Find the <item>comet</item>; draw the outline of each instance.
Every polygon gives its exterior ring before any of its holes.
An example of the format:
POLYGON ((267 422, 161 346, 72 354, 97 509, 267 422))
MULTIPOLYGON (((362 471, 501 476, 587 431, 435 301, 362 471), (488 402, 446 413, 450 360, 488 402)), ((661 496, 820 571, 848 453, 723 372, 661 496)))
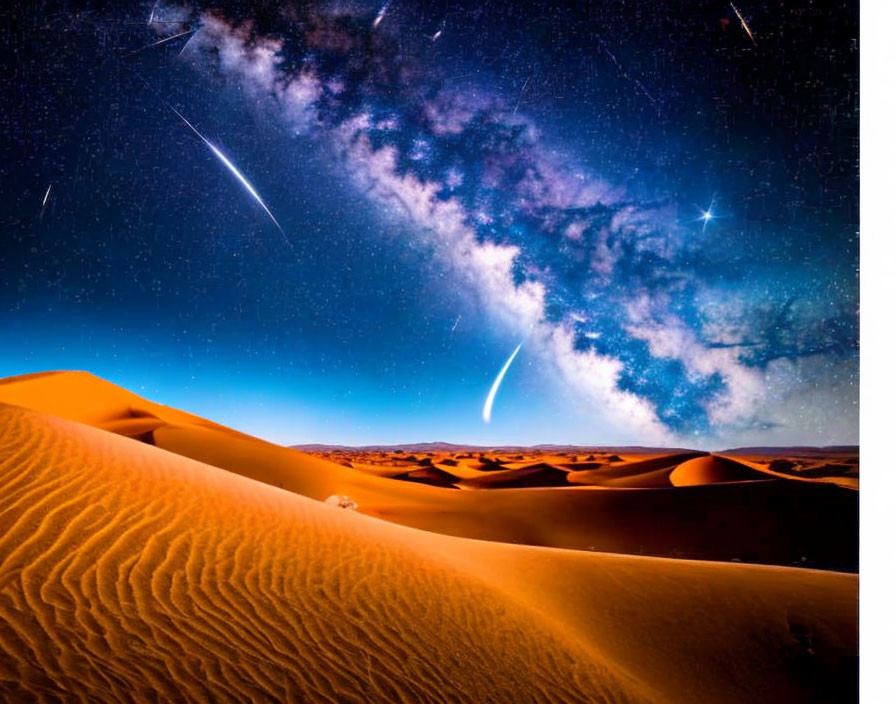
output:
POLYGON ((193 131, 241 184, 266 213, 274 224, 284 237, 288 240, 284 231, 277 220, 256 190, 238 168, 211 142, 204 136, 178 111, 173 107, 169 105, 170 109, 193 131))
POLYGON ((753 44, 756 46, 756 42, 754 37, 747 22, 733 2, 729 2, 732 8, 740 22, 742 27, 753 44))
POLYGON ((506 373, 520 350, 522 343, 520 343, 507 360, 495 379, 492 385, 484 405, 482 413, 483 420, 486 424, 490 422, 493 403, 498 390, 506 373))

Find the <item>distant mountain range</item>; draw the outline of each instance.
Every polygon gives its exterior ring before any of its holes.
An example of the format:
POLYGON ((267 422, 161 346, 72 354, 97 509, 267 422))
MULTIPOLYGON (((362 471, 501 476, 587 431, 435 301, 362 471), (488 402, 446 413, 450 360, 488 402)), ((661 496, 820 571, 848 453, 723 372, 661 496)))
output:
MULTIPOLYGON (((691 448, 678 448, 639 446, 604 446, 541 444, 528 446, 504 445, 489 446, 485 445, 469 445, 444 442, 426 442, 420 443, 371 445, 359 446, 318 444, 298 444, 289 447, 302 451, 309 452, 369 451, 412 453, 427 452, 514 452, 537 450, 559 452, 576 452, 644 453, 649 451, 664 452, 688 452, 691 448)), ((773 456, 790 455, 859 454, 859 447, 854 445, 836 445, 823 447, 809 446, 775 447, 742 447, 719 451, 723 454, 773 456)))
POLYGON ((741 455, 793 455, 810 456, 817 455, 824 456, 834 454, 859 454, 859 445, 833 445, 831 446, 794 446, 772 447, 743 447, 730 449, 723 451, 724 454, 741 455))

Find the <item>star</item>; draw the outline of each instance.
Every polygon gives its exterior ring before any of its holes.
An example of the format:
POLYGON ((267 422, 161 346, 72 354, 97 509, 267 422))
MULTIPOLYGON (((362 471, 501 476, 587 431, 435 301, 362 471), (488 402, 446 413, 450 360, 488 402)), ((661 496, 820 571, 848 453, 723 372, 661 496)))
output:
POLYGON ((711 200, 709 208, 705 210, 699 209, 701 214, 699 220, 703 222, 702 229, 704 233, 709 222, 717 217, 713 211, 715 204, 715 194, 711 200))

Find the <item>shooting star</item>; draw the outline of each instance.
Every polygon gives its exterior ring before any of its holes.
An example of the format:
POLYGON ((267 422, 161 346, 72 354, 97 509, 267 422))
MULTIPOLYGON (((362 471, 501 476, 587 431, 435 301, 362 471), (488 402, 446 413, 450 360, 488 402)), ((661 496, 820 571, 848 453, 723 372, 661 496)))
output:
POLYGON ((181 49, 178 53, 177 55, 178 57, 182 55, 187 47, 191 43, 193 39, 196 35, 195 31, 194 33, 183 45, 181 49))
POLYGON ((196 134, 231 173, 236 178, 263 209, 277 228, 288 242, 288 239, 282 227, 254 188, 239 170, 214 144, 207 139, 178 111, 173 107, 169 105, 168 107, 196 134))
POLYGON ((630 75, 622 65, 615 55, 610 50, 604 42, 600 34, 594 33, 602 49, 610 58, 624 79, 633 82, 654 106, 656 106, 656 100, 639 79, 630 75))
POLYGON ((432 36, 429 37, 432 42, 436 42, 438 40, 442 33, 442 29, 437 30, 432 36))
POLYGON ((389 0, 382 5, 375 18, 372 24, 372 28, 375 29, 377 28, 384 18, 390 4, 389 0))
POLYGON ((523 95, 532 77, 531 73, 526 79, 522 86, 517 99, 513 112, 514 116, 516 114, 521 101, 523 95))
POLYGON ((733 2, 729 2, 732 8, 740 22, 742 27, 751 41, 755 46, 757 45, 755 39, 751 30, 745 19, 740 12, 733 2))
POLYGON ((125 54, 125 58, 136 54, 148 49, 161 45, 188 34, 195 34, 196 29, 190 29, 162 39, 148 45, 144 46, 125 54))
POLYGON ((151 13, 148 21, 148 25, 152 25, 154 21, 154 19, 155 11, 158 5, 158 0, 156 0, 151 10, 151 13))
POLYGON ((52 187, 52 183, 48 187, 42 200, 42 204, 40 214, 41 218, 42 217, 50 195, 52 187))
POLYGON ((458 315, 453 324, 450 330, 450 333, 453 333, 456 329, 460 321, 462 316, 458 315))
POLYGON ((483 422, 490 423, 492 408, 496 394, 501 384, 506 373, 520 350, 522 343, 520 343, 507 360, 495 379, 487 397, 482 412, 483 422))

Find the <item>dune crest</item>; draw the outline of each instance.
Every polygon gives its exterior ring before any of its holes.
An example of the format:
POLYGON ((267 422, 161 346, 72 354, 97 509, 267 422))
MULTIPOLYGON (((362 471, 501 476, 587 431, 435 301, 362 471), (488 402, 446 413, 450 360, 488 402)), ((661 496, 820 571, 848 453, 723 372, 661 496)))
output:
POLYGON ((572 639, 560 637, 535 613, 509 609, 495 589, 455 568, 417 533, 366 518, 96 430, 5 406, 0 411, 0 519, 6 529, 0 541, 0 643, 0 681, 6 692, 98 701, 196 700, 211 697, 216 701, 451 701, 473 693, 479 701, 518 701, 522 695, 540 701, 640 701, 648 694, 635 681, 612 673, 572 639))
POLYGON ((459 453, 458 457, 403 456, 399 468, 361 462, 360 468, 269 443, 177 409, 157 404, 85 372, 61 372, 8 380, 0 386, 0 401, 56 415, 130 437, 157 447, 321 502, 334 495, 347 497, 362 514, 429 531, 483 540, 597 551, 857 570, 858 493, 817 480, 791 480, 756 471, 765 482, 713 482, 675 488, 668 479, 675 467, 702 453, 647 454, 613 453, 582 457, 584 471, 572 470, 571 457, 547 454, 530 463, 513 453, 493 456, 459 453))
POLYGON ((166 701, 601 702, 750 702, 759 691, 774 692, 784 701, 839 701, 854 685, 856 576, 828 572, 605 555, 466 540, 398 526, 319 502, 111 433, 17 407, 0 404, 0 647, 0 689, 12 700, 166 701))
POLYGON ((755 470, 746 465, 727 458, 714 455, 709 455, 691 459, 681 463, 669 474, 669 481, 674 486, 691 486, 730 482, 769 479, 768 475, 755 470))

